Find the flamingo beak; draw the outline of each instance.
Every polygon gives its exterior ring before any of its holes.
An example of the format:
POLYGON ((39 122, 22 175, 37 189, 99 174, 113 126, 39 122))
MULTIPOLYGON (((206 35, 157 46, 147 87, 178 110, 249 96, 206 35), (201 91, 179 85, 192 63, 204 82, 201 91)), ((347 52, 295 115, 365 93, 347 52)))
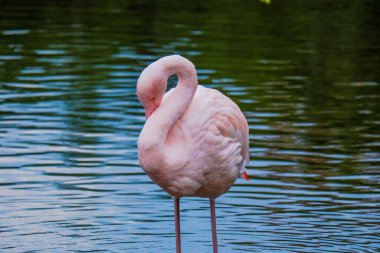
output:
POLYGON ((153 106, 146 108, 145 113, 146 119, 148 119, 151 115, 158 107, 159 106, 154 105, 153 106))

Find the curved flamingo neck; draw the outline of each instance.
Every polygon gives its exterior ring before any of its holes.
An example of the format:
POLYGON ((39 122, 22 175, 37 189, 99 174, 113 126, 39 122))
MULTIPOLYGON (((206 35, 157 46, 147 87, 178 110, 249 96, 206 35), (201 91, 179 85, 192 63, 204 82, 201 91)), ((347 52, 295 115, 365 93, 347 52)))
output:
POLYGON ((183 114, 187 109, 191 103, 198 85, 196 71, 194 65, 186 59, 180 56, 167 56, 151 64, 149 71, 157 71, 163 75, 163 80, 164 84, 160 84, 166 90, 168 78, 173 75, 178 75, 178 83, 176 88, 172 92, 161 104, 153 114, 148 118, 140 136, 139 145, 143 149, 153 148, 156 156, 157 155, 163 156, 165 142, 168 134, 171 128, 183 114))

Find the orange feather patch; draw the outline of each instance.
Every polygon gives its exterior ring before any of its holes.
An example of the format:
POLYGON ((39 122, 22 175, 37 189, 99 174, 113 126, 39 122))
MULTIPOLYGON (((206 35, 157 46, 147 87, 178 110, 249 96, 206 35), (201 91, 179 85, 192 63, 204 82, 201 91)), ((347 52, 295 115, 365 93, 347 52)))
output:
POLYGON ((250 179, 247 172, 245 171, 243 175, 244 179, 247 181, 251 180, 250 179))

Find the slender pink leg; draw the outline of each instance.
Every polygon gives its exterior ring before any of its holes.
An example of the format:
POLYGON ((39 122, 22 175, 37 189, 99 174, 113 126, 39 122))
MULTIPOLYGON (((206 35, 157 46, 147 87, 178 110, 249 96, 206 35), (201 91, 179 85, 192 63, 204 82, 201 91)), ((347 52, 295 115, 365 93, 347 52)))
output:
POLYGON ((217 235, 216 228, 216 222, 215 205, 215 199, 210 199, 210 203, 211 217, 211 225, 212 231, 213 249, 213 253, 218 253, 217 235))
POLYGON ((181 253, 181 246, 180 229, 180 216, 179 197, 174 197, 175 213, 175 223, 176 241, 176 253, 181 253))

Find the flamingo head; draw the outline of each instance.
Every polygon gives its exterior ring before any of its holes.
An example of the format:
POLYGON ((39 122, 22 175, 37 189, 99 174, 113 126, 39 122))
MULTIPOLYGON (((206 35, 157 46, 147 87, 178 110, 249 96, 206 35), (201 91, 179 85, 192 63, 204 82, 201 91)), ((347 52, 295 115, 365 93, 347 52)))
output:
POLYGON ((145 69, 140 76, 137 85, 137 95, 140 102, 143 106, 145 110, 145 115, 147 119, 149 118, 160 105, 162 101, 166 88, 166 80, 164 76, 160 72, 156 70, 153 62, 152 64, 145 69))

